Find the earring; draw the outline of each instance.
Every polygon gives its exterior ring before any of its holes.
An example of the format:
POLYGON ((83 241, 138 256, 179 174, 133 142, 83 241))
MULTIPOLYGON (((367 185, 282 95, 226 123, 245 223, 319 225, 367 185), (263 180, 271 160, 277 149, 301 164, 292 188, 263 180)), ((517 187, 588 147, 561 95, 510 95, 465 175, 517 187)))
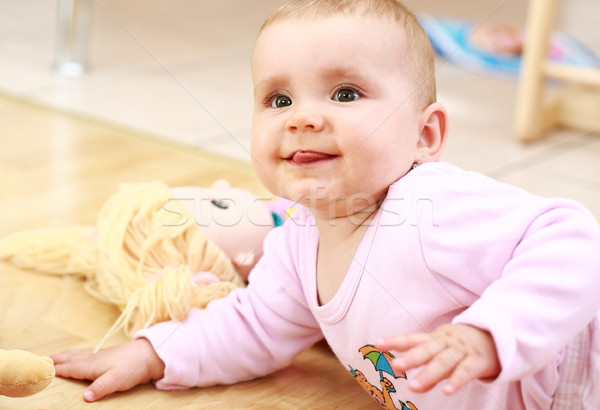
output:
POLYGON ((423 159, 424 159, 422 155, 421 157, 418 161, 418 162, 412 164, 412 168, 410 169, 414 169, 413 170, 419 166, 423 163, 423 159))

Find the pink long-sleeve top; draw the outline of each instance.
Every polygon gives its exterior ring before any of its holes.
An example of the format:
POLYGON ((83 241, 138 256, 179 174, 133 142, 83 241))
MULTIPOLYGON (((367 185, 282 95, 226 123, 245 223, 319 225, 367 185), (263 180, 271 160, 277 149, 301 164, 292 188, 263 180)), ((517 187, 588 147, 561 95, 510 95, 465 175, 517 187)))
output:
POLYGON ((583 399, 600 405, 593 375, 577 370, 566 376, 564 369, 585 366, 588 372, 599 371, 598 311, 600 307, 600 228, 590 212, 570 200, 541 198, 473 172, 466 172, 444 162, 424 164, 394 183, 363 238, 340 289, 329 303, 319 306, 316 285, 316 266, 319 235, 310 212, 302 207, 283 225, 269 233, 264 245, 264 255, 251 274, 249 287, 234 291, 229 297, 211 302, 205 310, 194 310, 185 322, 164 322, 139 332, 135 337, 147 337, 166 366, 164 377, 155 384, 162 389, 229 384, 265 375, 289 364, 294 356, 324 337, 348 372, 381 403, 388 405, 390 400, 401 409, 410 403, 418 409, 456 408, 465 409, 550 409, 556 394, 566 408, 574 408, 583 399), (494 337, 503 372, 492 382, 475 381, 450 397, 441 392, 442 383, 427 393, 413 393, 406 386, 414 371, 401 375, 390 373, 377 351, 370 355, 370 344, 382 337, 415 332, 430 332, 444 323, 466 323, 488 330, 494 337), (583 348, 596 360, 576 361, 583 348), (580 389, 563 388, 570 385, 587 387, 585 395, 580 389))

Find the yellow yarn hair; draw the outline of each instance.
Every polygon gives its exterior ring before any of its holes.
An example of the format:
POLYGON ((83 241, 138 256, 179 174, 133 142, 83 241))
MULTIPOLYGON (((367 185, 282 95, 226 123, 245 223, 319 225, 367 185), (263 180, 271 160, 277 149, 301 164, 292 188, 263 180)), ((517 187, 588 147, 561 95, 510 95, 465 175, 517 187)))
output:
POLYGON ((122 328, 128 335, 159 322, 169 320, 183 321, 192 308, 204 308, 211 300, 225 296, 232 290, 243 285, 243 281, 224 252, 203 233, 185 207, 171 199, 171 191, 162 183, 154 182, 147 184, 125 184, 102 206, 96 227, 76 226, 25 231, 8 236, 0 241, 0 259, 6 259, 17 266, 49 273, 82 275, 86 278, 85 289, 99 300, 123 308, 120 316, 99 344, 98 349, 106 339, 122 328), (197 286, 192 280, 192 274, 201 271, 211 272, 222 280, 208 286, 197 286))

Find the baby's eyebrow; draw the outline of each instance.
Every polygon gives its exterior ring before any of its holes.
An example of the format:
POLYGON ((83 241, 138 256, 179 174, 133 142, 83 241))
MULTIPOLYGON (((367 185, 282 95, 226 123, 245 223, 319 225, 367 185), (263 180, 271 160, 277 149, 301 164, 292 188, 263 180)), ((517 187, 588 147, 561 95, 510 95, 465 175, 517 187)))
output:
POLYGON ((275 88, 279 88, 285 81, 285 76, 281 75, 282 76, 274 76, 266 78, 256 83, 254 90, 254 94, 256 95, 262 90, 269 90, 275 88))
MULTIPOLYGON (((354 66, 339 66, 335 67, 327 66, 320 69, 316 69, 314 75, 328 81, 333 81, 337 80, 344 81, 355 81, 364 83, 368 83, 368 76, 358 68, 354 66)), ((254 96, 265 91, 262 90, 269 90, 283 87, 288 79, 286 75, 276 75, 262 79, 257 82, 254 88, 254 96)))
POLYGON ((327 79, 346 78, 352 79, 356 78, 357 79, 361 79, 365 78, 360 69, 353 67, 345 67, 327 67, 322 70, 322 76, 327 79))

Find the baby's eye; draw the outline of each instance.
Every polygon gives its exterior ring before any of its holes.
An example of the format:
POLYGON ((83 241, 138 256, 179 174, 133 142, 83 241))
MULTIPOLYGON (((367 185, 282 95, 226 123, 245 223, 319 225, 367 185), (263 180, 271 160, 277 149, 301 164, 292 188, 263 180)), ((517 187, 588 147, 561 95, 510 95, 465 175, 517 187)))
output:
POLYGON ((271 107, 274 108, 280 108, 284 107, 289 106, 292 104, 292 100, 288 97, 284 95, 281 95, 277 96, 271 100, 271 107))
POLYGON ((360 96, 357 91, 350 88, 343 88, 336 91, 333 97, 334 102, 335 101, 342 102, 349 102, 354 101, 360 98, 360 96))

